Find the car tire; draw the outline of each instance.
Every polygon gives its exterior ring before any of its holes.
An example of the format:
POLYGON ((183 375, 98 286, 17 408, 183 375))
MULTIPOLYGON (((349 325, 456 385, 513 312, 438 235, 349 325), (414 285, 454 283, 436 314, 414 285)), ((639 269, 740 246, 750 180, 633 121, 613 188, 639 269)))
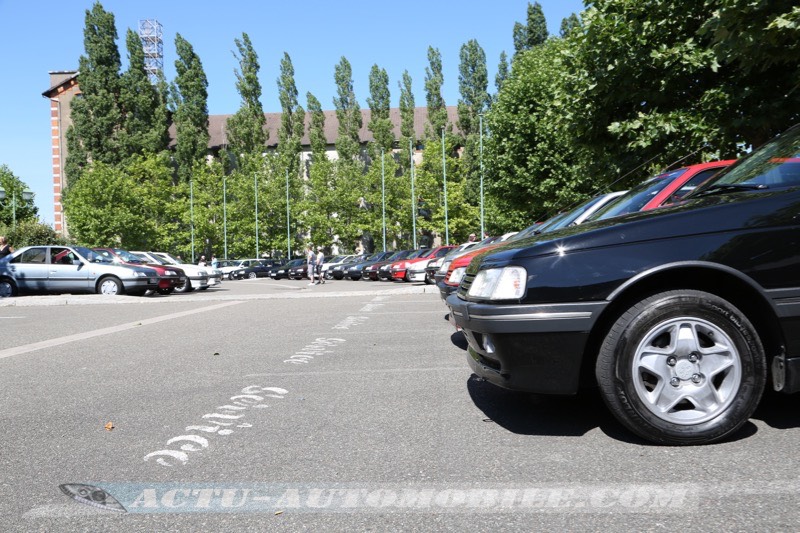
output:
POLYGON ((434 283, 432 276, 431 276, 426 273, 425 275, 424 282, 426 285, 430 285, 434 283))
POLYGON ((178 286, 176 286, 174 292, 177 293, 187 293, 192 291, 193 289, 191 283, 191 282, 187 277, 186 282, 178 286))
POLYGON ((0 278, 0 298, 9 297, 14 297, 18 295, 18 289, 16 283, 12 278, 0 278))
POLYGON ((255 279, 257 278, 257 274, 254 272, 250 272, 247 277, 250 279, 255 279))
POLYGON ((158 287, 157 292, 162 295, 169 295, 173 293, 175 289, 173 287, 169 287, 167 288, 159 288, 158 287))
POLYGON ((596 376, 603 399, 616 418, 631 431, 643 438, 660 444, 691 445, 711 443, 732 435, 747 422, 759 403, 767 378, 766 360, 763 347, 754 327, 745 315, 731 303, 713 294, 691 290, 677 290, 656 294, 637 302, 620 315, 607 334, 600 348, 596 365, 596 376))
POLYGON ((96 286, 96 293, 106 295, 120 295, 124 294, 124 289, 121 281, 117 278, 113 276, 107 276, 99 280, 96 286))
POLYGON ((233 272, 232 272, 227 275, 228 280, 232 281, 233 280, 235 279, 233 272))

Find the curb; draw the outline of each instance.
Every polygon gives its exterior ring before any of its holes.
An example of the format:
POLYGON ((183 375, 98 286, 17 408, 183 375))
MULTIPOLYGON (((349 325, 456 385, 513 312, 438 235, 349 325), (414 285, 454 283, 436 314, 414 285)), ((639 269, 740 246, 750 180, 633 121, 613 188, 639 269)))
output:
POLYGON ((437 286, 423 285, 424 286, 405 287, 397 289, 385 289, 339 292, 313 292, 300 289, 296 292, 273 294, 249 295, 208 294, 194 295, 188 298, 162 297, 155 298, 135 296, 113 296, 92 294, 80 295, 71 295, 20 296, 0 299, 0 307, 23 307, 46 306, 128 304, 146 304, 178 302, 213 301, 232 301, 311 298, 332 298, 395 295, 432 293, 439 295, 437 286))

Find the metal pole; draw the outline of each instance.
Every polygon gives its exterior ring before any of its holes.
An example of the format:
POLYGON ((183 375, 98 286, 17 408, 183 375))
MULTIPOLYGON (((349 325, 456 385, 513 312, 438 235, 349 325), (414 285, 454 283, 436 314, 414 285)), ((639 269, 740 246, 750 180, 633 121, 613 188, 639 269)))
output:
POLYGON ((191 251, 192 263, 195 263, 195 236, 194 227, 193 204, 193 180, 190 179, 190 215, 191 237, 191 251))
POLYGON ((224 257, 227 261, 228 256, 227 239, 227 224, 226 201, 226 178, 227 177, 223 176, 223 215, 224 237, 224 257))
POLYGON ((478 240, 482 240, 485 236, 484 215, 484 177, 483 154, 483 128, 482 124, 483 120, 483 116, 482 112, 479 116, 480 142, 480 147, 479 151, 480 155, 480 230, 481 234, 478 240))
POLYGON ((291 259, 291 250, 290 223, 290 214, 289 191, 289 173, 287 167, 286 172, 286 205, 287 227, 287 260, 291 259))
POLYGON ((442 128, 442 154, 443 176, 444 204, 445 221, 446 239, 446 245, 449 245, 449 232, 448 211, 447 198, 446 175, 446 169, 445 146, 445 128, 442 128))
POLYGON ((384 156, 384 151, 382 147, 381 152, 381 166, 382 188, 382 218, 383 240, 383 252, 386 252, 386 223, 385 200, 385 179, 384 156))
POLYGON ((15 190, 13 190, 12 193, 12 209, 13 225, 13 229, 16 229, 16 197, 15 190))
POLYGON ((255 174, 254 177, 255 204, 255 235, 256 253, 255 257, 258 258, 260 257, 259 250, 259 243, 258 220, 258 193, 257 174, 255 174))
POLYGON ((414 189, 414 169, 413 146, 413 141, 409 140, 410 158, 411 189, 412 209, 412 222, 413 248, 416 249, 417 247, 416 228, 416 210, 417 200, 414 189))

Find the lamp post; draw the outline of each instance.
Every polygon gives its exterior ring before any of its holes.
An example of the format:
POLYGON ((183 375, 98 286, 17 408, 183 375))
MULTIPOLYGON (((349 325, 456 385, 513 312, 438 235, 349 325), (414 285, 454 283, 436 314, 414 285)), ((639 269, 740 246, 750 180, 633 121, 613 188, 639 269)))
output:
POLYGON ((223 217, 224 239, 224 257, 227 261, 228 256, 227 239, 227 223, 226 200, 226 176, 223 176, 223 217))
POLYGON ((289 183, 289 173, 287 167, 286 172, 286 205, 287 227, 287 260, 291 260, 291 253, 290 220, 290 216, 289 183))
MULTIPOLYGON (((12 190, 12 212, 13 228, 16 229, 16 190, 12 190)), ((30 190, 26 189, 22 191, 22 201, 27 202, 33 199, 34 193, 30 190)), ((0 200, 5 199, 7 195, 6 191, 0 186, 0 200)))
POLYGON ((193 180, 190 179, 190 215, 191 237, 191 251, 192 263, 195 263, 195 234, 194 227, 193 204, 193 180))
POLYGON ((383 252, 386 252, 386 224, 385 201, 385 193, 384 154, 384 150, 382 147, 381 152, 381 162, 382 196, 382 219, 383 241, 383 252))
POLYGON ((447 197, 446 174, 445 142, 445 129, 443 126, 442 131, 442 151, 443 181, 444 203, 445 222, 446 240, 446 245, 449 245, 449 231, 448 212, 447 197))
POLYGON ((414 183, 415 179, 414 172, 413 141, 409 140, 410 160, 411 188, 412 212, 412 226, 413 244, 413 248, 417 249, 416 228, 416 210, 417 200, 414 189, 415 184, 414 183))
POLYGON ((480 146, 479 150, 480 166, 480 227, 481 235, 479 240, 483 239, 485 235, 484 216, 484 177, 483 154, 483 113, 479 113, 480 146))
POLYGON ((258 220, 258 175, 254 173, 254 184, 255 206, 255 237, 256 253, 255 257, 258 258, 259 256, 259 243, 258 220))

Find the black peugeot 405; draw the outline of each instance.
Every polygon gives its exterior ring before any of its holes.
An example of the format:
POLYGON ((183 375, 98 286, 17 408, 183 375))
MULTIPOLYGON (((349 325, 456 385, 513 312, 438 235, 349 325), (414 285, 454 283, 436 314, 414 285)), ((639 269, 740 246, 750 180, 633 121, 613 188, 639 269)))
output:
POLYGON ((446 299, 452 321, 464 331, 468 344, 468 361, 475 374, 500 387, 533 393, 574 394, 583 385, 597 386, 607 406, 622 424, 645 439, 664 444, 703 444, 726 438, 738 430, 754 412, 768 383, 776 390, 788 393, 800 392, 800 127, 794 127, 706 182, 680 203, 652 211, 626 215, 515 241, 474 258, 457 292, 446 299))

